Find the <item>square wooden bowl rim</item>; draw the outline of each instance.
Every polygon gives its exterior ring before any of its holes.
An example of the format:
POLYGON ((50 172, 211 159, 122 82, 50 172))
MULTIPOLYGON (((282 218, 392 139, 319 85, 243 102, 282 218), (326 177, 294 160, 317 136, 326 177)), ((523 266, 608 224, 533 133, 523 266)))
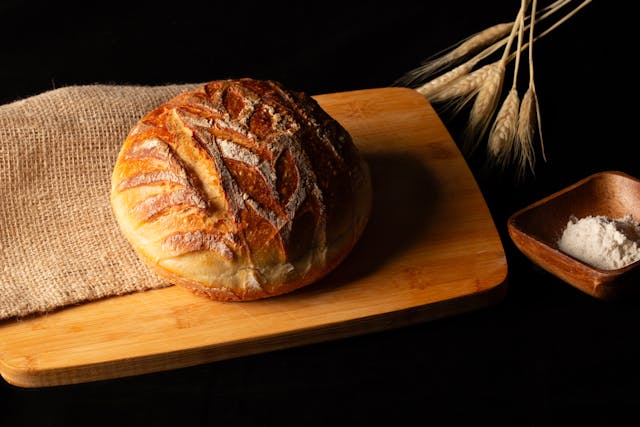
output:
MULTIPOLYGON (((538 244, 550 249, 554 254, 572 263, 577 263, 592 271, 597 276, 606 276, 608 277, 619 276, 626 272, 635 268, 640 262, 639 260, 618 269, 603 269, 595 267, 574 257, 567 254, 556 247, 554 247, 543 241, 533 234, 528 233, 518 226, 516 219, 526 212, 545 204, 552 200, 557 198, 597 178, 607 175, 616 175, 640 183, 640 179, 620 171, 609 170, 595 173, 586 177, 555 192, 517 211, 510 216, 508 220, 508 227, 512 232, 516 232, 533 240, 538 244)), ((529 257, 529 253, 524 254, 529 257)))

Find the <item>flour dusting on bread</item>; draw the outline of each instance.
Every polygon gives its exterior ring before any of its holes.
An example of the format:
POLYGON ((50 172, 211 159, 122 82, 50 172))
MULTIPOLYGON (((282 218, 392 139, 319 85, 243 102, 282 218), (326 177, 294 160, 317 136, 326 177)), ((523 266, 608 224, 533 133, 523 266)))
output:
POLYGON ((319 280, 342 262, 360 238, 368 219, 371 206, 371 184, 367 166, 347 131, 311 97, 301 92, 290 91, 277 82, 246 78, 212 81, 195 90, 179 95, 146 114, 126 137, 113 170, 111 200, 113 211, 123 233, 143 260, 158 274, 173 283, 187 286, 196 292, 217 300, 234 301, 256 300, 289 292, 319 280))

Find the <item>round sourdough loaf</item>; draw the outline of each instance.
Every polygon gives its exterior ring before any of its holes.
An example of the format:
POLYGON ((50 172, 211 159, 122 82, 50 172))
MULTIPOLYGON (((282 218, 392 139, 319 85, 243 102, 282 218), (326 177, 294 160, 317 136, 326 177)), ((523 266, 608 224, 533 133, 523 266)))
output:
POLYGON ((194 90, 179 95, 149 112, 132 128, 120 150, 112 175, 111 205, 121 231, 144 262, 160 276, 174 284, 186 286, 195 292, 220 301, 247 301, 283 294, 314 282, 334 269, 351 251, 363 232, 371 210, 371 186, 368 168, 347 131, 308 95, 286 89, 278 82, 244 78, 209 82, 194 90))

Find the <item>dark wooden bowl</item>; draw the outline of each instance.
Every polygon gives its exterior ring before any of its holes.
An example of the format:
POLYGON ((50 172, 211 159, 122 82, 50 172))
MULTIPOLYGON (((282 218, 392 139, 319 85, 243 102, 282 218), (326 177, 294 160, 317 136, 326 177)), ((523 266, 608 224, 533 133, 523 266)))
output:
POLYGON ((640 276, 637 268, 639 261, 617 270, 606 270, 593 267, 559 250, 557 242, 572 215, 578 218, 601 215, 613 218, 621 218, 630 213, 637 222, 640 217, 640 180, 627 174, 616 171, 607 171, 594 174, 514 213, 508 220, 508 232, 515 245, 532 261, 549 272, 578 289, 597 298, 607 300, 619 299, 624 296, 636 296, 640 287, 640 276))

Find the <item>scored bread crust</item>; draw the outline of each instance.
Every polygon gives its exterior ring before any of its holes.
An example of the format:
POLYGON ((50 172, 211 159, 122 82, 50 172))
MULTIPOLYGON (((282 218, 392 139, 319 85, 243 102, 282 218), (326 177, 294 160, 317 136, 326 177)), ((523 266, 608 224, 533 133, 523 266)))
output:
POLYGON ((219 301, 241 301, 254 300, 287 293, 316 281, 332 271, 352 250, 365 228, 371 209, 371 184, 368 168, 348 132, 307 94, 286 89, 279 82, 244 78, 212 81, 175 97, 149 112, 131 129, 122 146, 112 173, 111 206, 122 233, 145 263, 161 277, 174 284, 185 286, 195 292, 219 301))

